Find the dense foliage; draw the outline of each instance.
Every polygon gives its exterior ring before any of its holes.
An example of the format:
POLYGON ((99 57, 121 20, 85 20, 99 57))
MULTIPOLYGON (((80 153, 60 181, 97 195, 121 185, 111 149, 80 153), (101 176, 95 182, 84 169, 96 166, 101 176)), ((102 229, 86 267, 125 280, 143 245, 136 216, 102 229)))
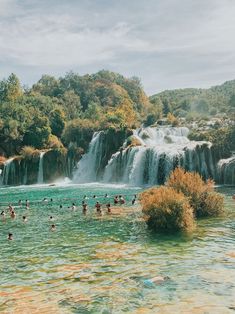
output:
POLYGON ((219 86, 215 86, 208 89, 202 89, 188 88, 184 89, 168 90, 152 96, 150 98, 151 103, 157 107, 162 109, 164 114, 166 115, 170 112, 176 116, 189 118, 198 118, 201 116, 213 116, 219 113, 230 114, 234 115, 235 109, 235 80, 226 82, 219 86))
MULTIPOLYGON (((68 73, 63 77, 57 78, 44 74, 41 79, 30 88, 23 88, 15 74, 11 74, 8 78, 0 81, 0 155, 7 157, 20 153, 23 146, 31 146, 36 149, 43 149, 48 148, 61 149, 65 146, 79 152, 86 150, 91 139, 93 132, 103 129, 126 130, 142 125, 152 125, 164 118, 167 123, 176 126, 180 123, 179 117, 194 115, 195 110, 201 114, 221 112, 226 112, 231 117, 235 108, 235 81, 228 82, 222 85, 207 90, 195 89, 168 91, 150 97, 150 101, 144 92, 138 77, 126 78, 119 74, 103 70, 94 74, 81 76, 72 72, 68 73)), ((226 130, 220 133, 201 133, 191 134, 192 139, 203 139, 212 141, 220 136, 220 144, 225 139, 225 156, 234 149, 234 133, 226 130)), ((131 142, 130 145, 138 145, 131 142)))
POLYGON ((139 80, 136 77, 128 79, 119 74, 107 71, 101 71, 95 74, 81 76, 71 72, 58 79, 48 75, 43 75, 41 79, 29 89, 23 89, 18 78, 15 74, 11 74, 8 79, 0 81, 0 155, 8 156, 20 153, 23 146, 31 146, 37 149, 69 146, 73 145, 86 149, 93 133, 96 130, 109 128, 122 129, 135 127, 141 123, 148 113, 149 107, 149 101, 143 90, 139 80))
POLYGON ((188 231, 194 227, 195 223, 195 218, 202 217, 216 217, 224 212, 223 196, 218 193, 214 192, 213 181, 204 182, 199 174, 187 172, 180 168, 176 168, 171 174, 165 186, 162 186, 158 188, 151 188, 143 192, 140 198, 142 209, 149 227, 157 232, 188 231))

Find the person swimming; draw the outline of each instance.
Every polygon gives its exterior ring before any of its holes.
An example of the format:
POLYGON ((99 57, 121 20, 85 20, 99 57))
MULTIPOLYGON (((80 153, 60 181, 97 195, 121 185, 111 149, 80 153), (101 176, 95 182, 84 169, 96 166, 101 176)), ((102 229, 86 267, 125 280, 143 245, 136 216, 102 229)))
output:
POLYGON ((110 202, 106 204, 107 212, 110 213, 111 213, 111 206, 110 202))
POLYGON ((18 201, 18 205, 21 206, 22 204, 22 200, 21 199, 18 201))
POLYGON ((12 210, 10 214, 10 215, 12 219, 16 218, 16 214, 14 210, 12 210))
POLYGON ((27 222, 27 217, 25 216, 21 217, 23 218, 23 222, 27 222))
POLYGON ((50 215, 49 220, 52 221, 54 220, 52 215, 51 217, 50 215))
POLYGON ((117 194, 114 198, 114 205, 117 205, 119 202, 117 194))
POLYGON ((14 234, 10 233, 8 235, 8 240, 13 240, 13 235, 14 234))
POLYGON ((119 202, 121 205, 125 204, 125 200, 121 194, 119 197, 119 202))
POLYGON ((97 201, 95 205, 98 215, 99 214, 103 213, 101 211, 101 204, 97 201))
POLYGON ((87 211, 87 206, 88 206, 86 202, 84 201, 82 201, 82 206, 83 214, 85 215, 87 211))
POLYGON ((30 204, 28 200, 26 200, 25 206, 26 204, 26 209, 29 209, 30 204))
POLYGON ((59 208, 62 209, 64 207, 60 204, 59 208))
POLYGON ((1 212, 1 216, 5 217, 5 215, 6 215, 4 210, 1 212))
POLYGON ((50 229, 52 230, 50 231, 55 231, 56 229, 56 228, 55 224, 52 224, 50 229))
POLYGON ((151 287, 157 284, 161 284, 165 282, 165 281, 170 279, 171 278, 167 276, 163 276, 159 275, 159 276, 154 277, 150 279, 146 279, 142 282, 146 285, 150 287, 151 287))
POLYGON ((135 194, 133 199, 132 200, 132 205, 134 205, 136 203, 137 195, 135 194))
POLYGON ((76 210, 75 202, 74 204, 73 202, 71 209, 72 207, 72 210, 76 210))

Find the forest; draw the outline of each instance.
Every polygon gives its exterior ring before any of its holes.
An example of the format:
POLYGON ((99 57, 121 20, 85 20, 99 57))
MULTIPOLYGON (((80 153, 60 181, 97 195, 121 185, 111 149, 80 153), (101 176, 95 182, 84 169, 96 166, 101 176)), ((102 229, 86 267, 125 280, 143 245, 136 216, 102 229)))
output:
MULTIPOLYGON (((103 70, 94 74, 82 76, 72 72, 67 73, 64 77, 57 78, 44 74, 39 81, 30 87, 24 87, 16 75, 12 74, 6 79, 0 80, 0 155, 7 157, 25 152, 25 146, 34 149, 67 149, 72 147, 80 153, 86 151, 94 131, 103 129, 126 130, 143 125, 147 126, 156 124, 162 119, 175 126, 192 121, 208 120, 212 117, 219 117, 223 119, 228 116, 234 120, 235 100, 235 80, 227 82, 220 86, 213 87, 209 89, 182 89, 164 92, 148 97, 145 92, 140 81, 137 77, 127 78, 117 73, 103 70)), ((223 126, 222 139, 230 144, 230 150, 234 148, 234 126, 223 126)), ((216 142, 216 129, 221 126, 216 126, 214 131, 191 134, 192 139, 208 139, 216 142)))

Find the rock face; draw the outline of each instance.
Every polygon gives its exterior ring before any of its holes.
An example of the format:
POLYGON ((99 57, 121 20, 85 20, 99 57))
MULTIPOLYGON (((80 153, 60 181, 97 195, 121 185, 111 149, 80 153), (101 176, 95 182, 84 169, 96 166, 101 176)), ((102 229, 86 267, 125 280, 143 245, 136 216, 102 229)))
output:
POLYGON ((63 178, 70 175, 69 170, 67 164, 67 155, 62 153, 57 150, 50 150, 45 152, 41 152, 40 155, 24 158, 20 156, 8 159, 2 167, 1 182, 2 185, 27 185, 39 183, 49 183, 59 178, 63 178))

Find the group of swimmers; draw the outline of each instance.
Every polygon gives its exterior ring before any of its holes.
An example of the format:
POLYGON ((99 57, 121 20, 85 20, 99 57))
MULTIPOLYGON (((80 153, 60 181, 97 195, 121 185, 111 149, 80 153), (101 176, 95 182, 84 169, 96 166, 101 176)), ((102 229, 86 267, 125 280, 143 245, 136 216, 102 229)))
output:
MULTIPOLYGON (((113 199, 113 204, 116 205, 121 204, 119 205, 124 205, 126 202, 125 198, 121 195, 115 195, 113 199)), ((88 205, 86 201, 88 199, 89 199, 86 195, 83 197, 82 204, 82 211, 84 215, 87 215, 88 205)), ((95 204, 96 213, 101 216, 103 214, 102 211, 102 207, 104 204, 101 204, 98 200, 95 204)), ((16 213, 14 208, 12 205, 8 205, 8 212, 11 218, 14 219, 16 218, 16 213)), ((110 201, 108 201, 104 203, 108 214, 111 214, 111 205, 110 201)), ((135 194, 131 202, 132 206, 136 203, 137 199, 137 195, 135 194)), ((1 214, 2 220, 5 220, 6 214, 6 210, 2 210, 1 214)), ((25 200, 25 208, 28 209, 30 208, 30 204, 29 200, 25 200)), ((73 202, 71 207, 69 206, 68 208, 73 210, 77 210, 77 206, 73 202)), ((53 222, 50 227, 51 232, 56 230, 56 226, 53 222)), ((53 202, 53 198, 49 199, 45 198, 44 197, 43 202, 53 202)), ((8 236, 8 240, 13 240, 13 234, 9 232, 8 236)), ((27 222, 27 218, 24 214, 22 217, 23 222, 25 223, 27 222)), ((23 206, 23 204, 22 200, 18 200, 18 206, 23 206)), ((49 221, 53 221, 53 216, 49 216, 49 221)), ((104 198, 108 199, 110 197, 106 194, 105 194, 104 198)), ((59 208, 61 209, 64 207, 60 203, 59 208)), ((93 194, 93 199, 97 198, 97 196, 93 194)))

